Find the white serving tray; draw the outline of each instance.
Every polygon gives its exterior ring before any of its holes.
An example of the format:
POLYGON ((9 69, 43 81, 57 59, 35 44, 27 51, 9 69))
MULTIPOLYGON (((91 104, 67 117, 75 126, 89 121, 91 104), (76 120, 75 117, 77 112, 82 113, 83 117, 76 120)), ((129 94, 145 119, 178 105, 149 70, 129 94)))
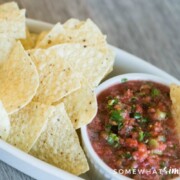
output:
MULTIPOLYGON (((55 179, 62 180, 78 180, 87 179, 91 179, 91 172, 87 173, 80 177, 78 177, 62 170, 46 163, 25 153, 22 151, 12 146, 1 140, 0 141, 0 160, 1 160, 13 167, 26 174, 36 179, 43 180, 57 180, 55 179)), ((116 54, 116 58, 113 71, 109 76, 109 77, 125 73, 138 72, 140 72, 152 74, 168 79, 173 83, 180 84, 180 82, 175 78, 167 73, 152 65, 137 57, 117 48, 113 47, 113 50, 114 48, 116 54)), ((28 28, 29 26, 30 31, 38 33, 44 30, 46 30, 50 29, 53 25, 39 21, 28 19, 27 22, 28 28)))

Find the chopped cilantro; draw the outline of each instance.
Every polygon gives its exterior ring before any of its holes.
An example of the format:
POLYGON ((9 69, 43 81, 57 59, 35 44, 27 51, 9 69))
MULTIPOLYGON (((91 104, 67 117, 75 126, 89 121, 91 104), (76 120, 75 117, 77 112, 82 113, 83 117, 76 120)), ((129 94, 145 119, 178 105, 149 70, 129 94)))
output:
POLYGON ((145 135, 143 131, 140 131, 139 134, 138 139, 141 143, 144 139, 145 135))
POLYGON ((121 78, 121 83, 127 82, 129 80, 127 78, 123 78, 122 80, 121 78))
POLYGON ((151 135, 149 132, 144 132, 144 137, 148 138, 152 136, 151 135))
POLYGON ((109 110, 113 109, 114 105, 118 104, 119 100, 116 98, 111 98, 110 100, 109 98, 107 105, 108 109, 111 109, 109 110))
POLYGON ((131 98, 131 102, 136 102, 138 98, 134 96, 134 97, 131 98))
POLYGON ((108 100, 108 105, 111 106, 118 104, 118 100, 119 99, 116 98, 108 100))
POLYGON ((106 125, 105 126, 105 130, 108 132, 112 131, 111 130, 112 125, 108 124, 106 125))
POLYGON ((111 112, 111 119, 117 122, 122 121, 122 117, 120 113, 120 111, 116 110, 115 110, 111 112))
POLYGON ((119 143, 119 139, 117 135, 113 133, 110 133, 107 140, 108 144, 112 145, 116 147, 117 147, 117 146, 119 143))
POLYGON ((122 122, 118 122, 118 130, 119 130, 123 127, 123 123, 122 122))
POLYGON ((116 122, 118 126, 118 130, 120 130, 122 128, 123 124, 122 120, 123 122, 123 118, 121 114, 122 111, 116 110, 115 110, 111 112, 111 117, 110 115, 111 120, 116 122))
POLYGON ((151 95, 154 97, 159 95, 160 93, 160 91, 158 89, 154 88, 153 88, 151 92, 151 95))
POLYGON ((148 122, 148 118, 143 118, 145 117, 141 118, 141 122, 144 123, 148 122))
POLYGON ((137 106, 133 104, 131 108, 131 111, 135 111, 136 107, 137 106))
POLYGON ((135 119, 139 119, 143 117, 142 116, 140 113, 136 112, 135 114, 134 112, 134 117, 135 119))
POLYGON ((128 153, 124 153, 122 156, 127 159, 131 158, 133 156, 129 153, 131 152, 126 152, 128 153))

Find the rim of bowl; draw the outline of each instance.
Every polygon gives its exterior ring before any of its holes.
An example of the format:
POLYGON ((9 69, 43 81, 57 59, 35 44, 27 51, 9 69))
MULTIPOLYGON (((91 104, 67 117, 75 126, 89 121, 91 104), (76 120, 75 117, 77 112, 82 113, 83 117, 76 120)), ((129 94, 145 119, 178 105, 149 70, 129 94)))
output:
MULTIPOLYGON (((130 73, 126 74, 118 75, 107 80, 102 83, 95 89, 96 97, 103 91, 112 86, 116 84, 118 84, 122 83, 122 79, 126 78, 128 82, 128 80, 142 80, 155 82, 168 86, 172 83, 170 80, 159 77, 154 75, 143 73, 130 73)), ((110 175, 117 179, 121 180, 123 178, 130 179, 132 179, 128 177, 120 174, 115 174, 115 172, 99 157, 92 146, 87 130, 87 125, 81 128, 81 135, 83 143, 83 144, 91 157, 89 158, 93 158, 94 162, 98 164, 101 168, 110 175)))

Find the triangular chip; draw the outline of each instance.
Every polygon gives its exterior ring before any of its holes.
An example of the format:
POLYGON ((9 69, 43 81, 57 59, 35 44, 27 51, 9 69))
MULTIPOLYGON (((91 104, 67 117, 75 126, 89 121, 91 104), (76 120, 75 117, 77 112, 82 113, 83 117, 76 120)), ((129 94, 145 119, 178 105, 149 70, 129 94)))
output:
POLYGON ((55 107, 55 110, 53 114, 50 118, 47 127, 47 129, 43 132, 38 140, 29 153, 36 157, 40 159, 58 167, 64 170, 77 175, 81 174, 85 172, 89 169, 87 161, 84 153, 79 143, 78 137, 72 125, 70 120, 67 115, 63 104, 59 104, 59 105, 55 107))
POLYGON ((17 39, 24 38, 26 37, 26 33, 25 18, 25 10, 21 10, 17 11, 0 11, 0 34, 5 34, 9 37, 17 39))
POLYGON ((57 23, 51 30, 51 31, 46 34, 42 39, 43 40, 38 41, 36 45, 36 48, 47 48, 47 46, 51 46, 51 43, 55 42, 60 34, 63 32, 64 32, 64 30, 63 26, 59 23, 57 23))
POLYGON ((37 39, 38 35, 33 33, 30 33, 28 28, 26 28, 26 38, 24 39, 20 39, 21 42, 24 48, 24 49, 28 50, 29 49, 33 49, 35 46, 37 39))
MULTIPOLYGON (((70 22, 66 22, 64 26, 65 30, 65 33, 60 35, 56 41, 59 43, 80 43, 87 46, 91 46, 95 47, 99 50, 105 52, 106 52, 107 48, 106 36, 102 34, 102 33, 95 23, 92 20, 88 19, 85 22, 81 21, 80 20, 79 24, 73 20, 75 24, 74 28, 68 28, 72 26, 70 26, 70 22)), ((71 22, 72 24, 72 21, 71 22)))
POLYGON ((11 126, 11 128, 9 136, 7 140, 7 142, 26 152, 30 152, 29 151, 37 140, 41 133, 46 127, 47 126, 48 118, 51 114, 53 109, 51 107, 38 103, 32 102, 29 104, 24 108, 10 116, 11 126))
POLYGON ((38 46, 38 45, 43 38, 50 32, 48 31, 43 31, 39 34, 38 35, 35 47, 38 46))
MULTIPOLYGON (((94 92, 90 87, 86 81, 83 81, 80 89, 67 96, 60 101, 64 103, 66 110, 75 129, 77 129, 91 122, 96 114, 97 112, 97 103, 96 96, 94 92)), ((58 104, 57 102, 56 104, 58 104)))
POLYGON ((17 111, 21 108, 28 104, 32 99, 36 92, 39 85, 39 76, 35 66, 28 55, 24 50, 20 42, 17 42, 13 48, 7 60, 1 65, 0 66, 0 99, 2 102, 5 108, 9 114, 13 113, 17 111))
POLYGON ((177 131, 179 139, 180 139, 180 84, 179 86, 174 84, 170 86, 170 95, 172 102, 172 112, 174 117, 175 123, 176 124, 175 127, 177 131))
POLYGON ((0 138, 4 140, 6 140, 9 134, 10 128, 10 121, 7 113, 3 106, 2 102, 0 102, 0 138))
POLYGON ((19 8, 16 2, 7 2, 9 3, 5 3, 1 5, 0 6, 0 10, 2 13, 2 11, 6 12, 17 11, 19 10, 19 8))
POLYGON ((49 34, 52 38, 51 37, 49 42, 48 39, 48 35, 45 36, 43 40, 43 37, 40 42, 37 45, 37 47, 47 48, 53 45, 67 43, 77 43, 82 44, 86 46, 92 46, 101 51, 104 53, 106 53, 108 49, 107 43, 106 40, 106 36, 104 36, 98 27, 89 19, 88 19, 84 22, 85 21, 80 21, 75 19, 71 19, 66 22, 65 22, 63 26, 59 24, 59 28, 57 25, 51 30, 49 34))
POLYGON ((72 69, 68 63, 61 57, 56 54, 50 49, 45 50, 41 49, 37 49, 35 50, 29 51, 29 53, 38 70, 40 78, 40 85, 38 89, 37 93, 34 99, 35 101, 43 103, 50 104, 57 101, 67 95, 80 88, 80 81, 78 75, 72 69))
POLYGON ((63 27, 66 29, 76 29, 80 27, 84 22, 77 19, 72 18, 68 20, 63 24, 63 27))
POLYGON ((109 68, 105 75, 102 79, 103 79, 109 74, 113 71, 113 67, 115 59, 115 53, 111 47, 110 46, 107 50, 106 54, 105 55, 108 60, 109 58, 109 63, 108 64, 109 68))
POLYGON ((6 36, 7 35, 0 35, 0 65, 3 61, 7 60, 8 57, 12 49, 15 44, 15 40, 6 36))
POLYGON ((114 61, 114 58, 109 58, 110 56, 105 55, 96 49, 92 47, 87 47, 81 44, 61 44, 48 48, 54 51, 58 56, 62 58, 70 64, 76 72, 78 72, 84 77, 87 79, 91 87, 96 87, 108 72, 114 61))

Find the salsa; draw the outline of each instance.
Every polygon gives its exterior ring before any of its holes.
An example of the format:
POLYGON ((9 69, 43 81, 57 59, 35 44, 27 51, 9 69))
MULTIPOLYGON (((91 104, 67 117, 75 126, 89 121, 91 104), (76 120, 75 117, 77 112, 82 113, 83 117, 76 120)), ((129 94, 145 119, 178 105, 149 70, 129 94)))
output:
POLYGON ((105 90, 99 94, 97 98, 98 102, 98 111, 96 116, 93 121, 89 124, 87 129, 90 140, 94 149, 100 158, 110 167, 116 171, 123 169, 130 170, 128 174, 124 171, 120 171, 125 175, 131 178, 137 179, 148 180, 170 179, 178 176, 180 172, 180 145, 171 111, 171 103, 169 87, 161 84, 149 81, 125 81, 125 82, 115 85, 105 90), (172 169, 176 168, 176 174, 172 169))

